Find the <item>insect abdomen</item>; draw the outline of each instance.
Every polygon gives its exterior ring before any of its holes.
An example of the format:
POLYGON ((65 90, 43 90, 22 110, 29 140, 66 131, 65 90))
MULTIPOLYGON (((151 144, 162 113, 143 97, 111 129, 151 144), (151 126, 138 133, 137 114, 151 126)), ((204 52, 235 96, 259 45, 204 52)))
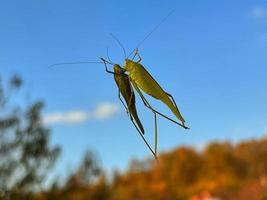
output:
POLYGON ((164 95, 165 93, 163 89, 161 87, 153 78, 144 68, 142 65, 138 64, 139 66, 135 68, 133 72, 130 73, 130 75, 131 79, 135 81, 135 82, 138 86, 140 88, 146 93, 152 96, 157 99, 161 99, 164 95))
POLYGON ((136 64, 136 66, 134 69, 130 74, 131 79, 137 84, 139 88, 140 88, 146 93, 154 97, 155 98, 160 100, 170 108, 173 113, 178 119, 184 123, 185 121, 179 111, 170 99, 166 93, 161 87, 153 78, 149 73, 142 65, 138 64, 136 64))
POLYGON ((161 99, 161 101, 167 105, 179 120, 183 123, 185 122, 185 121, 182 116, 179 110, 177 110, 179 109, 175 107, 173 103, 167 95, 167 93, 165 97, 166 98, 161 99))

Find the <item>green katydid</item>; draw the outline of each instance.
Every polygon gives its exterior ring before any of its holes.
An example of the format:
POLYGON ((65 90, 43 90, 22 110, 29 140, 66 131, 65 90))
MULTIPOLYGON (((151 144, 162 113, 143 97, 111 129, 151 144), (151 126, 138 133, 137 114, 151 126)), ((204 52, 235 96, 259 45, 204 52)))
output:
POLYGON ((114 79, 117 85, 118 89, 118 96, 124 107, 125 107, 126 111, 129 115, 131 121, 137 130, 147 146, 152 153, 156 160, 157 160, 157 156, 156 151, 155 153, 147 142, 143 135, 144 133, 144 129, 140 120, 137 114, 135 103, 135 95, 130 82, 127 74, 125 74, 125 70, 117 64, 113 64, 113 68, 114 70, 113 72, 109 70, 108 69, 106 63, 111 64, 113 63, 109 62, 102 58, 100 58, 103 62, 105 64, 106 72, 110 73, 114 75, 114 79), (125 105, 123 101, 120 97, 121 93, 123 97, 127 105, 128 106, 125 105))
POLYGON ((59 63, 49 66, 49 68, 59 65, 63 65, 82 64, 102 64, 104 63, 106 71, 106 72, 110 73, 114 75, 114 79, 118 88, 118 96, 120 100, 125 108, 127 113, 129 116, 131 121, 140 135, 147 146, 157 161, 157 155, 152 149, 146 140, 144 136, 143 136, 145 132, 142 124, 137 114, 135 103, 135 95, 131 85, 127 74, 125 74, 124 69, 117 64, 114 64, 102 58, 99 58, 103 61, 101 62, 77 62, 59 63), (113 66, 114 71, 113 72, 109 70, 108 71, 107 64, 112 64, 113 66), (123 97, 127 105, 127 107, 124 103, 120 96, 121 93, 123 97))
MULTIPOLYGON (((173 97, 169 93, 165 92, 162 88, 149 73, 140 63, 141 59, 137 49, 167 18, 171 15, 173 11, 172 11, 136 46, 135 50, 135 54, 133 59, 128 59, 129 57, 134 51, 125 59, 124 68, 122 68, 116 64, 114 66, 114 72, 109 71, 107 68, 106 63, 113 64, 101 58, 104 63, 106 67, 106 71, 110 73, 114 74, 114 78, 119 89, 119 93, 123 93, 122 94, 127 104, 126 107, 122 100, 121 100, 124 106, 129 113, 132 122, 146 144, 157 160, 157 124, 156 113, 175 123, 181 126, 186 129, 189 129, 184 125, 185 121, 180 113, 175 101, 173 97), (131 84, 133 85, 136 91, 137 91, 146 107, 147 107, 154 113, 155 127, 155 151, 152 150, 149 145, 144 138, 142 129, 142 125, 137 115, 135 104, 135 100, 134 93, 132 89, 131 84), (142 93, 141 90, 153 97, 160 100, 169 107, 174 114, 182 123, 182 124, 170 118, 154 109, 148 102, 142 93), (139 61, 134 61, 135 56, 139 57, 139 61), (125 71, 128 71, 129 75, 125 74, 125 71), (134 118, 137 125, 134 123, 133 118, 134 118)), ((112 35, 112 36, 119 44, 123 48, 125 56, 126 55, 125 51, 119 40, 112 35)), ((78 62, 81 64, 87 63, 89 62, 78 62)), ((74 64, 72 63, 66 63, 69 64, 74 64)))
MULTIPOLYGON (((180 112, 174 99, 171 94, 165 92, 162 88, 149 73, 144 67, 144 66, 140 64, 141 60, 142 60, 139 54, 138 50, 137 49, 134 58, 136 55, 139 57, 138 61, 131 60, 129 59, 125 59, 124 68, 125 70, 129 72, 129 78, 131 82, 143 101, 145 105, 146 106, 153 111, 170 120, 170 119, 170 118, 160 113, 150 106, 150 105, 143 95, 140 89, 141 89, 146 93, 151 96, 157 99, 162 101, 163 103, 167 105, 174 114, 182 123, 182 124, 175 122, 180 125, 184 128, 188 129, 189 128, 184 125, 185 121, 180 112)), ((174 120, 171 120, 172 121, 174 122, 174 120)))
MULTIPOLYGON (((124 70, 128 72, 130 81, 141 98, 145 106, 149 108, 154 114, 155 126, 155 153, 157 156, 157 124, 156 113, 175 123, 181 126, 186 129, 190 129, 185 125, 185 121, 181 114, 175 101, 171 94, 167 93, 156 81, 145 68, 144 66, 140 64, 142 59, 138 52, 138 48, 158 27, 174 12, 172 11, 142 40, 130 54, 125 60, 124 65, 124 70), (155 98, 162 101, 166 105, 167 105, 172 112, 181 122, 181 123, 178 122, 157 111, 151 106, 142 93, 142 91, 155 98), (134 58, 128 59, 129 57, 135 50, 134 58), (134 61, 135 56, 138 56, 138 61, 134 61)), ((119 44, 122 48, 125 54, 124 48, 117 38, 113 34, 112 36, 119 44)))
MULTIPOLYGON (((146 107, 150 108, 154 113, 156 113, 177 124, 181 126, 186 129, 189 129, 185 125, 185 121, 181 114, 175 101, 171 94, 167 93, 157 82, 145 68, 144 66, 140 64, 142 59, 138 51, 138 47, 154 32, 155 32, 158 27, 175 11, 173 10, 166 16, 147 34, 141 42, 139 42, 135 48, 124 61, 124 70, 129 73, 129 78, 131 82, 143 101, 146 107), (152 108, 141 92, 141 90, 153 97, 161 101, 168 106, 173 113, 181 122, 180 123, 172 119, 152 108), (132 59, 129 59, 129 56, 135 52, 135 53, 132 59), (134 61, 134 57, 138 56, 138 61, 134 61)), ((111 34, 112 37, 116 40, 123 50, 126 56, 125 50, 123 46, 120 42, 115 36, 111 34)))
POLYGON ((154 114, 155 128, 155 149, 154 151, 157 156, 157 124, 156 113, 175 123, 181 126, 186 129, 190 129, 188 127, 184 125, 185 121, 180 113, 175 101, 171 94, 165 92, 162 88, 149 73, 144 67, 140 64, 141 58, 138 52, 139 51, 136 51, 136 55, 140 58, 139 59, 136 63, 134 60, 126 59, 125 60, 124 66, 124 70, 129 72, 129 79, 130 81, 141 98, 145 106, 149 108, 154 114), (141 90, 142 90, 149 95, 157 99, 162 101, 165 105, 166 104, 175 115, 182 123, 182 124, 170 118, 154 109, 149 103, 143 95, 141 90))

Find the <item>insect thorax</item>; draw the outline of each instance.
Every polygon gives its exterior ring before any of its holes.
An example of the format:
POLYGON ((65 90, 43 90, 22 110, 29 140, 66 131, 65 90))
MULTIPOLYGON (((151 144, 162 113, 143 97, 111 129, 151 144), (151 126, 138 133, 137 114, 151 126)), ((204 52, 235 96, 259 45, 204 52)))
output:
POLYGON ((121 74, 124 73, 125 70, 121 67, 119 66, 121 65, 115 64, 113 68, 115 73, 121 74))
POLYGON ((130 72, 133 72, 135 70, 136 66, 137 63, 129 59, 125 59, 124 65, 124 69, 130 72))

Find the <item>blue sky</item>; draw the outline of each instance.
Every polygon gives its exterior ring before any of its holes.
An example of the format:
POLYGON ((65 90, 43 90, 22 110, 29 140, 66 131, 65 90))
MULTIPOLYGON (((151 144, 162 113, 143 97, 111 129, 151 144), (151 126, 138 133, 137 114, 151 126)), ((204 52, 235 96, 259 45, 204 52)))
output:
MULTIPOLYGON (((0 46, 0 62, 1 76, 7 79, 13 73, 21 74, 25 81, 24 94, 18 100, 23 104, 27 104, 41 98, 47 103, 43 115, 49 118, 48 123, 52 130, 52 143, 61 145, 63 152, 56 168, 56 173, 62 175, 72 170, 79 161, 86 149, 95 149, 101 157, 103 166, 108 170, 116 168, 125 169, 130 159, 152 157, 132 126, 117 97, 117 89, 112 76, 105 73, 103 65, 81 65, 60 67, 51 70, 46 67, 57 62, 80 61, 97 61, 99 56, 106 56, 106 47, 109 46, 110 56, 115 63, 123 64, 123 52, 114 40, 108 34, 114 33, 124 45, 128 53, 174 8, 175 12, 140 47, 140 53, 143 58, 142 62, 164 89, 174 96, 187 123, 192 129, 187 131, 159 117, 159 151, 165 151, 181 145, 190 145, 199 148, 211 140, 223 140, 228 139, 233 141, 264 136, 267 131, 267 66, 267 5, 266 1, 142 1, 104 1, 68 0, 62 1, 10 0, 0 2, 0 25, 1 29, 0 46)), ((153 114, 145 109, 139 98, 137 98, 138 113, 145 127, 147 139, 153 144, 153 114)), ((162 112, 172 115, 165 106, 150 98, 150 102, 162 112)))

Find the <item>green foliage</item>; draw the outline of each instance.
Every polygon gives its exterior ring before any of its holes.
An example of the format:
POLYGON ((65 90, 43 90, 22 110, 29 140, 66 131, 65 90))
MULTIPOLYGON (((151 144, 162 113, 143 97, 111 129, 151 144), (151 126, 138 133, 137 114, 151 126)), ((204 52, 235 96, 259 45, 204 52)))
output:
POLYGON ((39 191, 40 187, 59 154, 59 147, 50 147, 49 142, 50 131, 41 122, 41 113, 43 106, 43 102, 35 102, 24 109, 11 103, 11 93, 17 91, 23 85, 19 77, 15 76, 5 85, 0 81, 0 193, 0 199, 25 200, 23 199, 42 200, 134 200, 138 199, 143 200, 188 200, 216 197, 229 200, 262 200, 267 199, 267 138, 246 141, 236 144, 225 142, 213 142, 207 145, 203 151, 198 151, 193 148, 183 147, 159 154, 159 165, 153 159, 139 160, 132 160, 127 170, 123 172, 115 171, 112 176, 106 176, 95 153, 91 151, 87 151, 80 164, 74 172, 70 174, 65 183, 56 182, 46 191, 39 191))
POLYGON ((17 76, 13 76, 6 85, 0 82, 0 158, 1 156, 0 165, 0 197, 5 199, 11 197, 14 199, 14 196, 19 195, 25 195, 38 190, 40 188, 45 177, 54 163, 59 154, 59 147, 49 147, 49 140, 50 130, 43 126, 41 119, 41 111, 43 107, 43 103, 39 101, 31 104, 25 109, 23 109, 19 106, 13 105, 10 97, 12 97, 12 93, 16 92, 22 85, 22 80, 17 76))
POLYGON ((87 186, 93 183, 99 175, 101 175, 102 170, 99 164, 99 163, 98 159, 96 155, 93 151, 87 150, 80 164, 75 172, 71 175, 70 176, 66 182, 66 183, 65 187, 71 190, 74 188, 80 187, 83 186, 87 186))

